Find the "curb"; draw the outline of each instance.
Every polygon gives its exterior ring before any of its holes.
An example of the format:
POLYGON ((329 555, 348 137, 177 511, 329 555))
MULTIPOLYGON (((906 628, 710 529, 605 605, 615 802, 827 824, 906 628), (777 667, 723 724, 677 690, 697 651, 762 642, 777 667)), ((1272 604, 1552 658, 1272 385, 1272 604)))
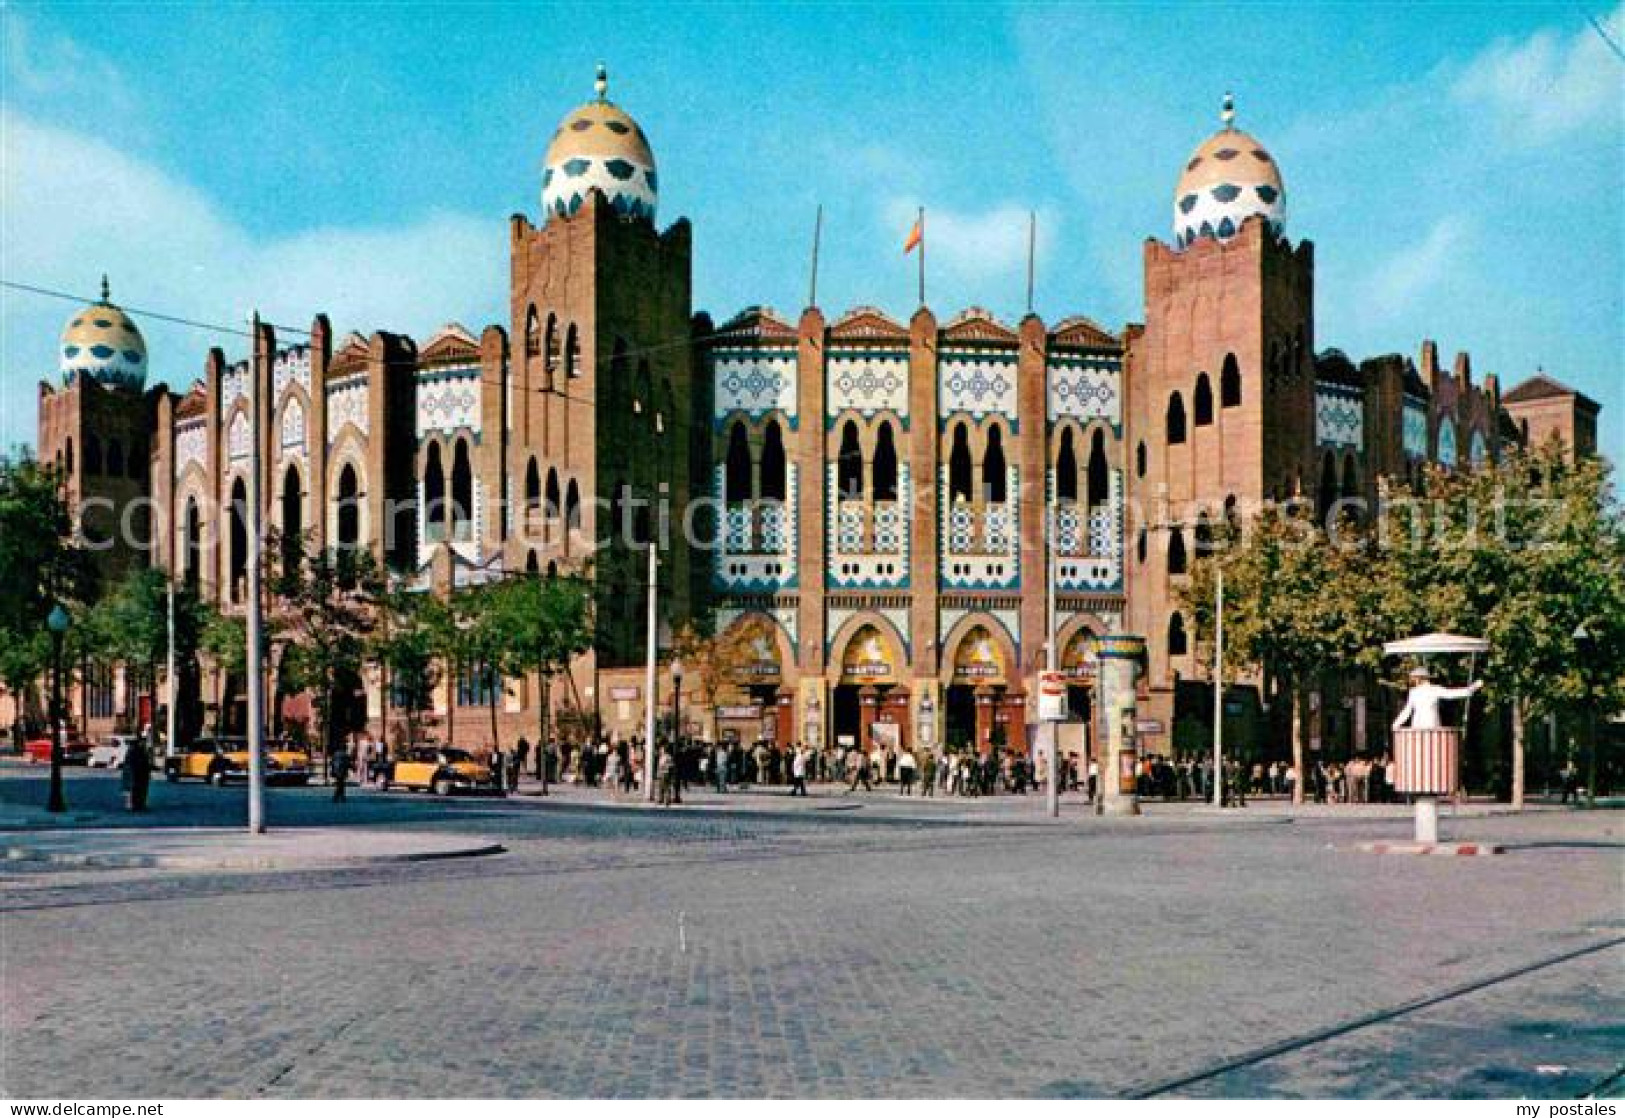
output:
POLYGON ((1458 843, 1444 842, 1432 844, 1415 842, 1377 842, 1357 843, 1353 848, 1356 852, 1376 854, 1396 854, 1426 856, 1465 857, 1498 855, 1504 853, 1505 848, 1500 844, 1478 843, 1458 843))
POLYGON ((369 865, 413 863, 486 856, 507 852, 503 844, 493 844, 451 850, 328 858, 305 858, 252 855, 242 858, 175 855, 101 854, 43 850, 20 846, 9 846, 0 851, 0 862, 24 861, 83 868, 133 869, 221 869, 225 870, 312 869, 327 869, 369 865))

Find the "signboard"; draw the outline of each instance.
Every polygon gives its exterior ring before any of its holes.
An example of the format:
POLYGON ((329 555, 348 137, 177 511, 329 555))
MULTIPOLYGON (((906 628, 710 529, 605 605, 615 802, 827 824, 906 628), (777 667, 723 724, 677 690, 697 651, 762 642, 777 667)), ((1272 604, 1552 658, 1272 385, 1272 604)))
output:
POLYGON ((1142 718, 1136 720, 1135 727, 1137 733, 1144 735, 1160 735, 1165 733, 1165 724, 1159 719, 1142 718))
POLYGON ((1039 674, 1039 695, 1038 718, 1042 721, 1064 721, 1067 715, 1066 704, 1067 694, 1065 673, 1057 671, 1044 671, 1039 674))
POLYGON ((611 701, 624 702, 636 701, 640 695, 640 689, 635 686, 611 686, 610 691, 611 701))
POLYGON ((751 720, 760 719, 762 712, 762 707, 755 705, 743 705, 741 706, 724 706, 718 708, 717 716, 722 719, 731 720, 751 720))

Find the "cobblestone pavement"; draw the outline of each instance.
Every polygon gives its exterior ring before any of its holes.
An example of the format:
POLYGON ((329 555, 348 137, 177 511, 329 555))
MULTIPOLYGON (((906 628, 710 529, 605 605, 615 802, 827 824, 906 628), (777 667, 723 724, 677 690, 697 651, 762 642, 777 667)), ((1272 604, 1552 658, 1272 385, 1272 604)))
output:
MULTIPOLYGON (((645 813, 379 797, 351 818, 497 835, 511 853, 465 862, 276 874, 131 870, 10 873, 0 894, 0 1094, 15 1096, 1065 1096, 1128 1093, 1417 999, 1625 935, 1625 814, 1549 812, 1474 820, 1475 837, 1509 844, 1505 856, 1471 859, 1381 857, 1348 852, 1373 824, 1074 820, 1059 827, 645 813)), ((1603 950, 1179 1088, 1184 1095, 1573 1095, 1615 1073, 1625 1011, 1625 949, 1603 950)), ((287 795, 285 810, 324 819, 315 790, 287 795)))

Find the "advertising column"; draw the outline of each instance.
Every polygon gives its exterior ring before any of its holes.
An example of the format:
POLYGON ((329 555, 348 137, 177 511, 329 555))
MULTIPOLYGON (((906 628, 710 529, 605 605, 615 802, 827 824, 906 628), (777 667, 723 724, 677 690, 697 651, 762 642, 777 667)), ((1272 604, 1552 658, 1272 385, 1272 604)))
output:
POLYGON ((1138 762, 1136 685, 1145 660, 1146 646, 1143 637, 1121 634, 1097 637, 1096 650, 1099 664, 1098 681, 1098 723, 1101 746, 1100 765, 1101 788, 1098 812, 1107 815, 1138 815, 1139 809, 1136 788, 1136 771, 1138 762))

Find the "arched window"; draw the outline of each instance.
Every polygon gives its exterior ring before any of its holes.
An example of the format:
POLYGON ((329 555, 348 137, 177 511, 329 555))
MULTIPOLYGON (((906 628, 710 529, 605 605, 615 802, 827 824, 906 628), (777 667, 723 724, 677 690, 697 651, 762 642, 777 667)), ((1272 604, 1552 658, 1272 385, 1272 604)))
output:
POLYGON ((787 493, 787 473, 785 449, 780 424, 771 419, 767 424, 761 458, 759 495, 762 499, 784 501, 787 493))
POLYGON ((549 561, 546 573, 546 577, 550 580, 557 579, 559 572, 559 567, 557 561, 549 561))
POLYGON ((730 430, 725 467, 724 492, 724 502, 736 504, 749 501, 753 495, 751 479, 752 467, 747 431, 743 421, 735 421, 730 430))
POLYGON ((195 497, 188 497, 184 523, 184 541, 183 556, 184 583, 189 589, 198 590, 201 574, 201 523, 198 503, 195 497))
POLYGON ((872 471, 872 492, 874 501, 895 501, 898 496, 898 460, 891 422, 882 422, 879 429, 872 471))
POLYGON ((1076 502, 1078 498, 1078 465, 1073 443, 1073 431, 1067 427, 1062 432, 1056 463, 1056 500, 1062 502, 1076 502))
POLYGON ((560 486, 556 469, 550 468, 547 478, 544 509, 545 515, 549 522, 556 521, 562 514, 562 502, 560 486))
POLYGON ((1212 527, 1205 511, 1198 515, 1194 536, 1195 540, 1195 553, 1199 559, 1214 554, 1214 545, 1212 527))
POLYGON ((84 472, 87 476, 100 474, 102 469, 102 460, 101 445, 98 437, 93 431, 85 435, 83 451, 83 466, 84 472))
POLYGON ((1135 455, 1136 463, 1136 477, 1143 478, 1147 472, 1148 458, 1146 443, 1142 440, 1137 443, 1135 455))
POLYGON ((1237 506, 1237 498, 1235 494, 1230 494, 1225 498, 1224 507, 1224 517, 1228 531, 1233 534, 1240 531, 1240 521, 1237 506))
POLYGON ((545 347, 544 370, 544 389, 552 390, 559 363, 559 345, 558 326, 556 316, 550 312, 547 319, 544 343, 545 347))
POLYGON ((971 501, 973 493, 972 466, 968 438, 968 426, 962 422, 955 425, 949 459, 949 483, 950 501, 971 501))
POLYGON ((1213 397, 1210 378, 1206 372, 1201 372, 1197 378, 1193 401, 1193 421, 1195 426, 1211 425, 1213 421, 1213 397))
POLYGON ((567 530, 573 531, 578 530, 582 527, 581 518, 581 504, 579 488, 577 482, 573 479, 568 482, 566 493, 565 518, 567 530))
POLYGON ((281 498, 282 562, 284 573, 294 573, 302 555, 303 509, 301 482, 297 468, 290 463, 284 474, 281 498))
POLYGON ((1168 630, 1168 652, 1170 656, 1182 656, 1188 653, 1188 640, 1184 620, 1181 613, 1175 612, 1170 619, 1168 630))
POLYGON ((844 499, 861 499, 863 488, 863 463, 858 428, 855 422, 848 421, 843 429, 837 464, 837 485, 839 495, 844 499))
POLYGON ((71 475, 74 470, 74 446, 73 439, 70 437, 65 440, 65 452, 64 456, 65 468, 67 474, 71 475))
POLYGON ((1338 490, 1338 478, 1336 464, 1332 453, 1328 451, 1323 459, 1316 504, 1317 520, 1323 523, 1337 498, 1338 490))
POLYGON ((527 551, 526 570, 527 575, 538 575, 540 571, 537 553, 533 550, 527 551))
POLYGON ((240 477, 232 487, 230 514, 230 529, 229 600, 239 602, 244 600, 246 593, 246 581, 248 538, 246 486, 240 477))
POLYGON ((1166 441, 1168 445, 1184 444, 1186 437, 1186 414, 1181 394, 1176 392, 1171 395, 1166 414, 1166 441))
POLYGON ((1142 528, 1138 531, 1136 547, 1137 561, 1142 564, 1146 562, 1148 555, 1148 534, 1146 528, 1142 528))
POLYGON ((1183 575, 1187 573, 1188 567, 1187 553, 1182 530, 1176 528, 1171 531, 1168 549, 1168 574, 1173 575, 1183 575))
POLYGON ((1103 430, 1097 428, 1093 435, 1088 467, 1087 502, 1090 509, 1103 505, 1109 500, 1109 478, 1103 430))
POLYGON ((1226 408, 1240 406, 1242 395, 1241 377, 1238 363, 1233 353, 1225 355, 1221 372, 1221 406, 1226 408))
POLYGON ((540 356, 542 343, 540 322, 535 306, 531 305, 527 312, 525 332, 524 350, 526 358, 535 358, 540 356))
POLYGON ((358 478, 353 465, 346 463, 340 475, 337 496, 338 513, 337 524, 337 546, 342 549, 354 549, 360 545, 360 504, 358 478))
POLYGON ((125 465, 122 445, 116 437, 109 440, 107 448, 106 461, 106 471, 109 476, 116 477, 122 477, 125 471, 125 465))
POLYGON ((428 540, 433 541, 444 540, 447 520, 446 497, 446 480, 440 444, 436 441, 429 444, 425 463, 423 481, 428 540))
POLYGON ((578 330, 576 324, 571 324, 567 332, 564 358, 566 375, 567 379, 574 379, 581 376, 580 358, 580 346, 578 330))
POLYGON ((471 520, 473 509, 473 495, 472 472, 467 439, 459 438, 455 447, 451 480, 452 498, 451 518, 453 537, 460 539, 468 538, 471 531, 471 520))
POLYGON ((982 478, 983 489, 988 503, 1003 504, 1007 499, 1007 490, 1008 482, 1005 457, 1002 444, 1002 429, 994 424, 988 431, 988 442, 983 461, 982 478))
POLYGON ((541 485, 539 467, 536 459, 532 457, 527 464, 524 493, 524 508, 527 519, 534 518, 539 511, 541 499, 541 485))

